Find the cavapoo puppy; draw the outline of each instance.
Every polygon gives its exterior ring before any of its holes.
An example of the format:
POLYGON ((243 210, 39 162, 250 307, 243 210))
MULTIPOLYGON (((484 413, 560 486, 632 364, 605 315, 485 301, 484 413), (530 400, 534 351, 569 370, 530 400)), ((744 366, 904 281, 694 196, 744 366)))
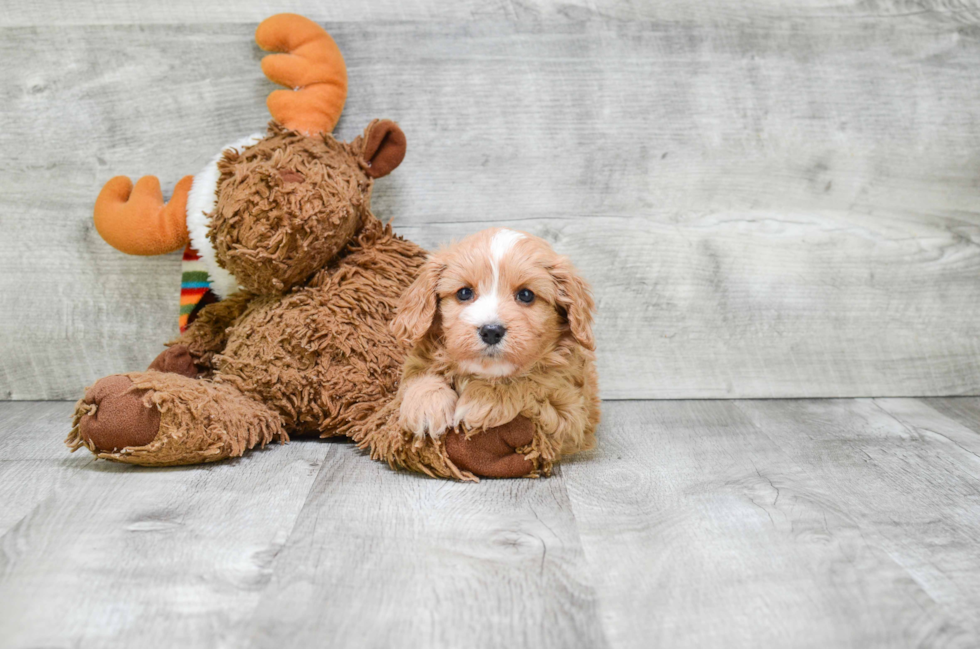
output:
POLYGON ((475 234, 432 255, 413 284, 404 294, 392 326, 397 336, 415 345, 405 362, 399 393, 399 426, 422 440, 426 435, 438 439, 455 426, 464 432, 500 426, 523 414, 535 427, 535 436, 526 456, 547 474, 557 457, 593 447, 600 413, 592 327, 594 304, 590 289, 566 257, 556 254, 542 238, 507 229, 490 229, 475 234))

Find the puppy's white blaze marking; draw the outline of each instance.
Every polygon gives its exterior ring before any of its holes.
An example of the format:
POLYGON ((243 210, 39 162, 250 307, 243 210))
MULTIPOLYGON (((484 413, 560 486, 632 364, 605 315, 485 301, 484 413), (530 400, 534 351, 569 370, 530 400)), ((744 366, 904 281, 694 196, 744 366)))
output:
POLYGON ((464 308, 461 315, 464 320, 469 323, 478 327, 494 322, 498 319, 498 307, 499 301, 495 291, 481 296, 471 305, 464 308))
POLYGON ((490 260, 492 272, 492 283, 489 291, 482 293, 474 303, 463 310, 462 317, 465 321, 477 327, 499 321, 498 307, 499 303, 499 262, 513 247, 519 241, 524 238, 524 234, 508 229, 502 229, 495 233, 490 242, 490 260))
POLYGON ((494 234, 490 245, 491 259, 494 270, 495 282, 497 279, 497 264, 507 252, 511 250, 516 243, 525 237, 524 234, 508 229, 502 229, 494 234))

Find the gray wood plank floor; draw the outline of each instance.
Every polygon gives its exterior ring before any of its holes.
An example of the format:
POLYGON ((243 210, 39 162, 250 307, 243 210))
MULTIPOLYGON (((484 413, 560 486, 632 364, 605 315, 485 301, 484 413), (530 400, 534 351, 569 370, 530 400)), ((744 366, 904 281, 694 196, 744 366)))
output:
POLYGON ((980 398, 819 400, 606 402, 598 450, 564 464, 552 479, 455 484, 390 471, 343 442, 297 441, 213 466, 148 470, 95 461, 61 446, 71 404, 60 402, 0 403, 0 647, 178 646, 511 647, 976 647, 980 636, 980 398))

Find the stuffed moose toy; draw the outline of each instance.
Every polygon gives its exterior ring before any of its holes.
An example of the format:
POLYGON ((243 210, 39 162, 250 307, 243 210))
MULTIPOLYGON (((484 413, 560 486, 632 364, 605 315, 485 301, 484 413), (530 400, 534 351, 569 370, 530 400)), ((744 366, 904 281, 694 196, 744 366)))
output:
POLYGON ((83 446, 103 459, 148 466, 186 465, 239 456, 251 448, 298 435, 349 436, 377 460, 430 475, 460 479, 548 474, 552 459, 536 451, 534 427, 525 417, 486 431, 451 432, 442 439, 417 438, 394 425, 393 404, 408 344, 389 331, 399 298, 415 278, 427 257, 426 251, 396 235, 370 212, 372 181, 391 173, 404 159, 407 138, 393 121, 374 121, 351 143, 338 142, 331 134, 346 100, 347 78, 343 57, 331 37, 317 24, 298 15, 280 14, 262 21, 255 34, 257 45, 273 53, 262 60, 263 73, 272 81, 287 87, 270 93, 267 104, 273 119, 265 132, 231 143, 198 174, 180 179, 166 204, 155 176, 144 176, 134 186, 127 177, 114 177, 102 189, 93 208, 96 229, 109 244, 127 254, 158 255, 186 248, 180 335, 143 371, 104 377, 89 388, 76 407, 67 443, 73 451, 83 446))

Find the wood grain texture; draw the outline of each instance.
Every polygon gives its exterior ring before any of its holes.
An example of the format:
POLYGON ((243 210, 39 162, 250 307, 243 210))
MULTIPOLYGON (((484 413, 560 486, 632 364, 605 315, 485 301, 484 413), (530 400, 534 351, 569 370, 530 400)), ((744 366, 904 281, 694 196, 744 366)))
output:
POLYGON ((63 464, 67 457, 63 441, 73 404, 61 402, 9 402, 0 404, 0 504, 0 538, 50 496, 66 476, 63 464))
POLYGON ((391 471, 344 442, 299 441, 212 466, 149 470, 67 455, 60 444, 71 403, 0 403, 0 648, 9 649, 56 646, 213 647, 611 647, 974 647, 980 644, 980 567, 976 560, 980 523, 980 435, 921 401, 912 399, 605 402, 598 450, 565 463, 552 479, 457 484, 391 471))
POLYGON ((243 0, 232 3, 199 3, 188 0, 176 0, 164 3, 143 3, 132 0, 46 0, 42 2, 11 4, 0 16, 0 26, 119 24, 188 24, 230 22, 257 23, 273 13, 288 11, 326 22, 407 21, 447 20, 466 21, 497 19, 530 21, 541 20, 580 20, 602 17, 620 20, 705 21, 747 21, 763 19, 810 19, 824 17, 850 18, 879 17, 972 24, 980 21, 980 11, 976 0, 891 0, 870 2, 862 0, 809 0, 794 2, 783 0, 704 0, 694 3, 665 0, 536 0, 502 1, 460 0, 454 3, 435 0, 362 0, 358 2, 325 4, 314 0, 292 0, 288 3, 265 0, 243 0))
MULTIPOLYGON (((409 154, 402 168, 376 186, 375 208, 404 234, 429 247, 487 226, 505 224, 544 236, 575 260, 597 289, 601 384, 606 398, 952 395, 980 392, 980 350, 974 324, 980 315, 980 74, 980 42, 971 23, 976 3, 859 3, 840 6, 759 1, 728 10, 678 8, 688 3, 641 4, 589 8, 586 20, 567 20, 554 4, 490 5, 488 19, 447 22, 376 22, 347 15, 327 24, 348 58, 351 94, 338 134, 349 140, 374 116, 398 119, 409 137, 409 154), (499 20, 514 11, 540 6, 544 20, 499 20)), ((77 26, 6 27, 0 48, 9 82, 0 90, 0 144, 6 152, 0 194, 0 398, 73 398, 102 374, 143 368, 175 330, 179 258, 126 258, 101 242, 91 225, 90 208, 98 187, 113 174, 158 173, 167 185, 199 168, 219 147, 265 123, 264 97, 270 88, 259 72, 249 16, 269 8, 261 2, 219 24, 95 25, 94 3, 80 3, 77 26)), ((131 4, 104 4, 104 15, 132 20, 131 4)), ((145 22, 169 21, 170 5, 160 5, 145 22)), ((435 4, 408 3, 405 12, 428 16, 435 4)), ((73 10, 40 3, 72 23, 73 10)))
POLYGON ((323 459, 334 448, 331 444, 300 442, 252 454, 238 461, 183 469, 141 469, 95 460, 89 454, 68 455, 62 443, 72 404, 0 404, 0 584, 0 647, 78 646, 218 646, 229 633, 247 620, 270 575, 269 566, 285 541, 323 459))
POLYGON ((313 646, 327 638, 337 647, 606 647, 574 520, 560 473, 549 480, 488 480, 475 485, 424 479, 417 475, 397 474, 348 447, 333 456, 323 466, 286 547, 275 560, 273 581, 265 592, 251 624, 239 631, 236 646, 280 647, 285 638, 290 646, 313 646))
MULTIPOLYGON (((597 453, 562 467, 611 646, 840 647, 975 646, 978 636, 975 598, 980 568, 966 556, 975 552, 980 506, 975 457, 942 437, 917 433, 869 401, 716 401, 609 403, 597 453)), ((946 429, 955 424, 915 401, 898 404, 946 429)))
POLYGON ((939 398, 923 399, 922 401, 946 416, 959 422, 969 429, 980 435, 980 398, 970 397, 954 397, 950 398, 939 398))
POLYGON ((980 436, 917 400, 899 399, 810 402, 739 402, 739 407, 799 467, 833 489, 834 505, 849 514, 863 540, 907 572, 905 580, 921 589, 922 611, 906 616, 907 639, 920 638, 929 645, 976 645, 980 630, 980 565, 977 561, 980 522, 980 436), (795 431, 808 442, 794 445, 787 439, 795 431))

